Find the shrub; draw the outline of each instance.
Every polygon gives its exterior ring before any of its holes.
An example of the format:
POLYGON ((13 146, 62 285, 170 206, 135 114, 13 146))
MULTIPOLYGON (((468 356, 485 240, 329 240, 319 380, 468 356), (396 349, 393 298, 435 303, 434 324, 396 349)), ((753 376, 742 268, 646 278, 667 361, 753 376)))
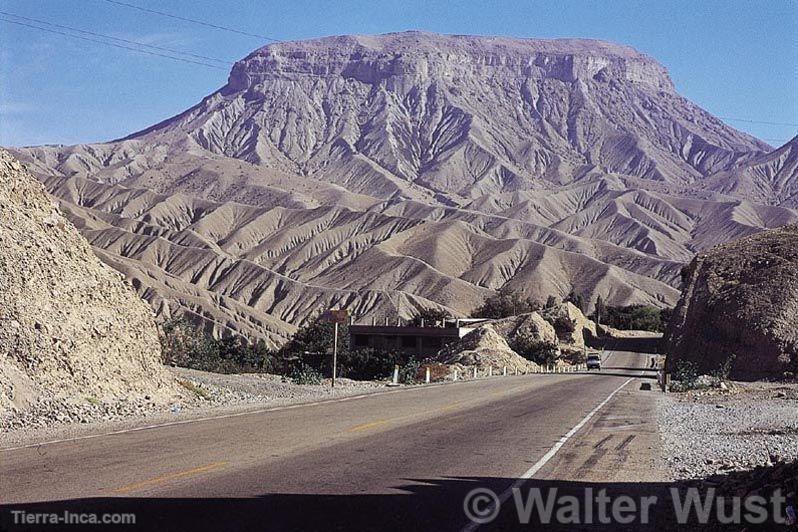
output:
POLYGON ((409 384, 419 382, 419 373, 421 369, 421 362, 415 358, 411 358, 402 365, 400 366, 399 377, 400 382, 409 384))
POLYGON ((320 372, 316 369, 304 363, 299 363, 293 367, 289 375, 289 377, 294 384, 305 385, 318 385, 322 383, 323 378, 320 372))
POLYGON ((386 378, 391 376, 396 363, 401 363, 402 358, 399 354, 392 352, 384 352, 376 350, 372 348, 360 348, 352 351, 346 351, 339 353, 338 360, 338 374, 348 378, 360 380, 372 380, 386 378))
POLYGON ((672 374, 672 379, 677 382, 672 383, 672 391, 683 391, 695 389, 699 387, 699 374, 697 366, 693 361, 687 360, 678 360, 674 368, 672 374))
POLYGON ((571 291, 564 300, 566 302, 570 302, 584 313, 586 309, 585 304, 585 300, 583 295, 575 293, 574 291, 571 291))
POLYGON ((446 379, 450 372, 448 366, 440 363, 424 363, 419 365, 416 377, 416 381, 421 382, 425 382, 426 378, 426 371, 428 367, 430 371, 430 378, 431 382, 438 382, 446 379))
POLYGON ((530 298, 525 298, 519 293, 512 290, 503 288, 495 295, 488 297, 483 304, 472 312, 472 317, 498 319, 531 312, 541 308, 538 302, 530 298))
POLYGON ((556 344, 535 338, 532 334, 518 334, 512 340, 510 347, 521 356, 540 365, 548 365, 553 364, 560 358, 560 353, 556 344))
POLYGON ((275 366, 274 356, 261 339, 251 343, 245 338, 240 336, 217 339, 183 319, 174 319, 161 326, 159 337, 162 349, 162 357, 165 364, 201 370, 221 373, 264 372, 273 371, 275 366))
POLYGON ((205 400, 209 400, 213 397, 204 389, 196 384, 188 380, 179 379, 177 382, 178 384, 187 390, 195 394, 199 397, 205 400))
POLYGON ((717 369, 712 372, 712 377, 716 379, 719 382, 728 381, 730 377, 731 369, 736 356, 735 354, 731 354, 717 369))
POLYGON ((554 328, 557 335, 561 337, 566 336, 572 333, 576 330, 576 323, 572 320, 566 315, 559 315, 553 320, 552 325, 554 328))

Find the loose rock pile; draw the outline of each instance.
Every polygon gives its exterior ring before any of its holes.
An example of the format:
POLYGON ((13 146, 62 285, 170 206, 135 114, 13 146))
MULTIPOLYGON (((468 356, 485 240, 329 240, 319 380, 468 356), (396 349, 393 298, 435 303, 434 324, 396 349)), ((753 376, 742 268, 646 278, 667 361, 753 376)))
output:
POLYGON ((445 364, 456 366, 462 371, 466 367, 476 367, 480 372, 490 368, 502 370, 506 366, 509 371, 514 371, 516 367, 520 370, 534 371, 538 365, 522 357, 512 350, 503 336, 499 334, 491 324, 486 324, 473 331, 457 342, 446 347, 437 355, 437 360, 445 364))
POLYGON ((763 383, 734 386, 729 392, 713 389, 663 396, 658 411, 659 425, 663 440, 663 453, 667 464, 676 478, 686 479, 699 478, 798 460, 798 387, 763 383))
POLYGON ((93 404, 108 403, 109 414, 149 403, 165 404, 180 397, 180 390, 160 363, 160 348, 152 312, 121 279, 119 274, 99 261, 86 241, 62 215, 37 181, 5 151, 0 150, 0 415, 9 424, 53 416, 80 421, 93 404))

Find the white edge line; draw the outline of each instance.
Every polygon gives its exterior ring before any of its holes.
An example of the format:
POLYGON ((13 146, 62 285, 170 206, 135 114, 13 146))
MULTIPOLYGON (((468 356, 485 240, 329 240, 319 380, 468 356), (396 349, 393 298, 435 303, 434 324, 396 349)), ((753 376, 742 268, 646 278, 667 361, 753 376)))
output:
MULTIPOLYGON (((623 388, 636 378, 632 377, 628 379, 612 392, 567 433, 561 438, 545 453, 541 459, 520 476, 512 485, 498 496, 499 506, 503 505, 510 497, 515 489, 518 489, 530 479, 552 459, 560 449, 573 436, 604 406, 623 388)), ((481 524, 472 521, 461 529, 461 532, 471 532, 479 528, 481 524)), ((495 505, 491 505, 491 512, 495 505)))

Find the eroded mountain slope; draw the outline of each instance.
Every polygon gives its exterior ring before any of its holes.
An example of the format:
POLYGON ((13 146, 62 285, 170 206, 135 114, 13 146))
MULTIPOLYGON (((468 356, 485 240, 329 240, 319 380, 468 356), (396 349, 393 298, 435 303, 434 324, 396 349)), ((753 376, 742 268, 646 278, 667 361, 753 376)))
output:
POLYGON ((140 292, 163 314, 186 311, 215 325, 281 343, 294 327, 322 308, 342 305, 365 318, 395 313, 407 317, 421 306, 441 306, 459 314, 467 313, 495 290, 508 285, 540 300, 575 290, 593 299, 600 294, 612 304, 675 304, 681 268, 695 253, 718 243, 798 221, 793 205, 797 179, 792 143, 777 150, 730 127, 678 94, 662 65, 628 47, 589 40, 523 40, 407 32, 378 36, 348 36, 268 45, 236 63, 225 86, 185 112, 125 139, 103 144, 30 148, 18 151, 64 205, 103 258, 136 277, 140 292))

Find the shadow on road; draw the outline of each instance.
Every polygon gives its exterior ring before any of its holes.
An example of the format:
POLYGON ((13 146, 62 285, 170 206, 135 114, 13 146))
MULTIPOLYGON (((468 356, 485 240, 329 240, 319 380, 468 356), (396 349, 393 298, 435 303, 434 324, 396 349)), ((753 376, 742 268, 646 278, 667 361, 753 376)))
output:
POLYGON ((638 372, 640 371, 655 372, 659 371, 656 368, 644 367, 643 368, 639 367, 635 367, 613 366, 602 366, 604 367, 601 369, 616 370, 634 371, 638 372))
MULTIPOLYGON (((334 495, 316 494, 267 494, 251 498, 96 498, 0 506, 0 527, 4 530, 101 530, 103 526, 28 526, 13 523, 12 511, 59 513, 133 513, 136 517, 136 525, 108 527, 114 530, 213 531, 242 530, 347 530, 459 530, 469 522, 463 510, 465 496, 475 488, 486 488, 500 494, 516 481, 506 478, 446 478, 416 480, 408 479, 406 484, 395 488, 394 493, 334 495)), ((543 502, 554 501, 554 523, 542 524, 537 510, 532 510, 530 522, 519 523, 519 515, 512 497, 506 502, 495 520, 482 526, 480 530, 681 530, 700 529, 696 526, 677 525, 669 492, 671 485, 660 483, 614 483, 594 484, 575 482, 532 480, 523 485, 520 493, 525 499, 531 490, 537 490, 543 502), (635 513, 631 523, 584 524, 588 510, 596 523, 600 515, 599 503, 595 499, 602 489, 612 502, 624 494, 639 502, 641 497, 658 497, 649 513, 648 524, 642 523, 642 512, 635 513), (564 496, 573 496, 578 503, 579 515, 557 513, 567 501, 564 496), (593 490, 592 504, 585 504, 588 488, 593 490), (577 517, 582 524, 562 521, 577 517)))
POLYGON ((640 374, 638 373, 644 370, 640 368, 613 368, 605 367, 600 370, 590 371, 585 371, 574 373, 582 375, 607 376, 632 377, 642 379, 657 379, 656 374, 640 374), (629 371, 635 373, 622 373, 619 371, 629 371), (613 371, 607 371, 609 370, 615 370, 613 371))

